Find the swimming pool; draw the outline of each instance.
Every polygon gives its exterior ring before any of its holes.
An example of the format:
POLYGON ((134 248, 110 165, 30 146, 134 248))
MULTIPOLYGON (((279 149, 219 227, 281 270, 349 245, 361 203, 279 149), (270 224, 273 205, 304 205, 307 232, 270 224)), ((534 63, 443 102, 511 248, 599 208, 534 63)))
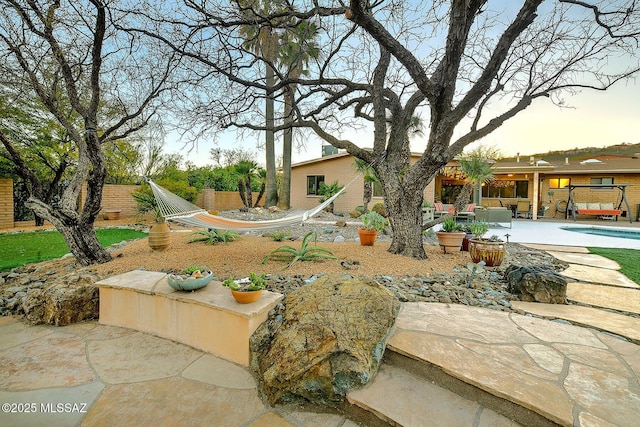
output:
POLYGON ((576 227, 567 226, 559 228, 568 231, 603 236, 629 239, 640 240, 640 230, 634 229, 624 230, 599 227, 576 227))

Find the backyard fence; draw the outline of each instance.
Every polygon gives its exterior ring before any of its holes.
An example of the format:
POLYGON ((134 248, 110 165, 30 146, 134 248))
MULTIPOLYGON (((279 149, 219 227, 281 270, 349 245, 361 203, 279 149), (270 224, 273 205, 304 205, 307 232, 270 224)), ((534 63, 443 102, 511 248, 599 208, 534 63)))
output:
MULTIPOLYGON (((132 217, 136 216, 136 204, 131 194, 140 187, 137 185, 120 185, 108 184, 104 186, 103 193, 101 215, 100 219, 108 212, 117 212, 121 218, 132 217)), ((232 210, 241 208, 243 205, 238 192, 218 191, 211 189, 204 189, 199 193, 195 203, 198 206, 208 211, 232 210)), ((13 180, 8 178, 0 178, 0 229, 5 228, 15 228, 14 215, 13 180)), ((80 204, 84 202, 86 195, 86 186, 82 189, 80 204)))

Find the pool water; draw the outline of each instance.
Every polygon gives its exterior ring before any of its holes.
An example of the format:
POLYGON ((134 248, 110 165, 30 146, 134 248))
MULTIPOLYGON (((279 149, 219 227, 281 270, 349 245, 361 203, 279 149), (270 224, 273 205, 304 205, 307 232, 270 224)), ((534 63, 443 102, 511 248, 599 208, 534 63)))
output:
POLYGON ((589 234, 602 236, 622 238, 629 239, 640 240, 640 230, 628 230, 610 229, 594 227, 561 227, 561 229, 568 231, 576 232, 585 234, 589 234))

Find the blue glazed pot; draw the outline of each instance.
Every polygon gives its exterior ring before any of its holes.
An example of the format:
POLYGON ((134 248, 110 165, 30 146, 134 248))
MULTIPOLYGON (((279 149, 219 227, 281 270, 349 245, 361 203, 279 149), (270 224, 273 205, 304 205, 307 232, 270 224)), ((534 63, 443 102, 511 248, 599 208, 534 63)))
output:
POLYGON ((191 291, 199 289, 204 287, 208 285, 212 281, 213 277, 213 273, 209 271, 204 277, 198 278, 183 275, 169 274, 167 278, 168 284, 174 289, 184 291, 191 291))

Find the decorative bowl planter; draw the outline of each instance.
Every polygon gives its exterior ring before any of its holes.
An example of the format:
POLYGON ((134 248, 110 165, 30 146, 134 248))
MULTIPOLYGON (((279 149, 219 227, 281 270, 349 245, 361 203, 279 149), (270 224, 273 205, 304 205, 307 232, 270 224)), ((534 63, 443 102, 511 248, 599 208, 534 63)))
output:
POLYGON ((358 231, 360 240, 360 244, 363 246, 373 246, 375 241, 377 237, 378 232, 375 230, 370 230, 362 228, 359 228, 358 231))
POLYGON ((486 263, 486 266, 492 267, 502 265, 506 251, 506 243, 486 240, 470 239, 469 242, 469 253, 471 258, 474 263, 477 263, 482 260, 486 263))
POLYGON ((231 293, 236 301, 241 304, 247 304, 252 303, 258 300, 262 293, 262 290, 250 291, 236 291, 231 288, 231 293))
POLYGON ((174 289, 184 291, 191 291, 199 289, 204 287, 208 285, 212 281, 213 277, 213 273, 208 270, 207 274, 202 277, 198 278, 191 276, 182 275, 178 274, 169 274, 167 278, 168 284, 174 289))
POLYGON ((463 240, 466 234, 465 232, 451 232, 438 231, 436 234, 440 245, 444 253, 450 252, 459 252, 461 249, 463 240))

